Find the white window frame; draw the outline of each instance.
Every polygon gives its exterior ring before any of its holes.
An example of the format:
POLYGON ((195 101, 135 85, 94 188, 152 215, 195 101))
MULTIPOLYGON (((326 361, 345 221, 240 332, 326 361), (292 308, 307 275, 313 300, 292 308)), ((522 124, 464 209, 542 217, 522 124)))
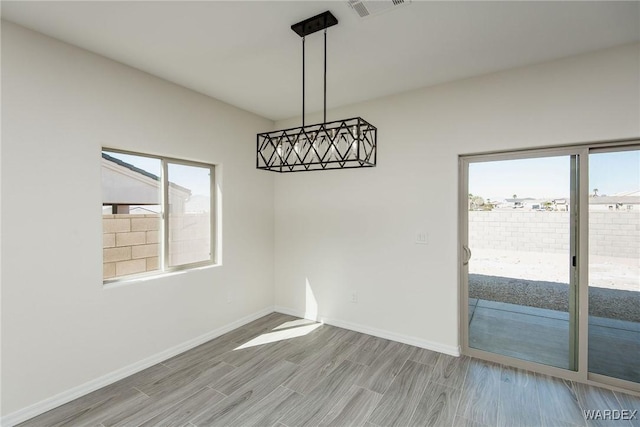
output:
POLYGON ((159 266, 157 270, 106 279, 103 278, 103 285, 118 284, 129 281, 160 276, 171 273, 210 266, 219 265, 218 246, 218 225, 216 208, 218 195, 216 184, 216 176, 218 165, 188 160, 131 151, 107 147, 102 147, 101 152, 111 152, 160 160, 161 166, 160 187, 161 199, 161 211, 160 215, 161 225, 159 231, 159 266), (210 179, 210 256, 208 260, 174 266, 169 266, 169 246, 168 242, 169 230, 169 223, 168 218, 169 210, 168 164, 175 164, 209 169, 210 179))

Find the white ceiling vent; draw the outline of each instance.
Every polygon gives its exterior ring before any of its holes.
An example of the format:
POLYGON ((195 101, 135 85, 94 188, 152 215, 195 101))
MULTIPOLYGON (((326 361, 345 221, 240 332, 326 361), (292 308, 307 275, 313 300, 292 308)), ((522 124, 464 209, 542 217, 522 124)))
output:
POLYGON ((411 0, 348 0, 349 5, 362 19, 374 15, 376 15, 396 9, 401 6, 409 4, 413 1, 411 0))

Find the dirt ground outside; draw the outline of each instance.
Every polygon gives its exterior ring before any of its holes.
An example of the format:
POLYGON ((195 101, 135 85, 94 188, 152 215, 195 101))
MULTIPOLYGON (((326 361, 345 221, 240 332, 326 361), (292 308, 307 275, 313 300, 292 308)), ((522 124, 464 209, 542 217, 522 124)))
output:
MULTIPOLYGON (((569 283, 570 261, 568 254, 497 250, 493 249, 472 249, 472 257, 469 263, 469 273, 490 276, 506 277, 515 279, 562 283, 569 283)), ((597 256, 589 256, 589 285, 595 287, 640 292, 640 259, 597 256)))
MULTIPOLYGON (((568 311, 570 261, 568 255, 530 252, 472 248, 472 257, 469 263, 469 297, 562 311, 568 311)), ((636 322, 640 322, 640 259, 591 256, 589 270, 589 315, 636 322)))

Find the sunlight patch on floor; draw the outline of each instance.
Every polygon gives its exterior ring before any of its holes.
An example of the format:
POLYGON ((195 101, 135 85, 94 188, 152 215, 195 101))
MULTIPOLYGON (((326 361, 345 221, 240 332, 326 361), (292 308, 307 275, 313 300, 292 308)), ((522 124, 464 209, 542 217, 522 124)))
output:
POLYGON ((238 350, 247 348, 271 343, 284 340, 291 339, 303 336, 313 331, 323 325, 320 323, 313 323, 308 325, 281 330, 274 330, 274 332, 265 333, 249 341, 234 349, 234 350, 238 350))
POLYGON ((275 330, 288 329, 290 328, 304 326, 313 324, 317 323, 315 321, 307 319, 299 319, 295 320, 286 322, 279 326, 273 329, 275 330))

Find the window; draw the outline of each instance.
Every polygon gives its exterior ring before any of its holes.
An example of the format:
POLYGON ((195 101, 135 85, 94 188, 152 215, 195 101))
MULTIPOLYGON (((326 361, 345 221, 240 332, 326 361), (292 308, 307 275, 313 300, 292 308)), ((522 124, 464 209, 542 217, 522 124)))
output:
POLYGON ((154 274, 210 264, 214 262, 213 237, 214 165, 105 149, 102 154, 103 272, 104 281, 109 282, 128 277, 154 274))

